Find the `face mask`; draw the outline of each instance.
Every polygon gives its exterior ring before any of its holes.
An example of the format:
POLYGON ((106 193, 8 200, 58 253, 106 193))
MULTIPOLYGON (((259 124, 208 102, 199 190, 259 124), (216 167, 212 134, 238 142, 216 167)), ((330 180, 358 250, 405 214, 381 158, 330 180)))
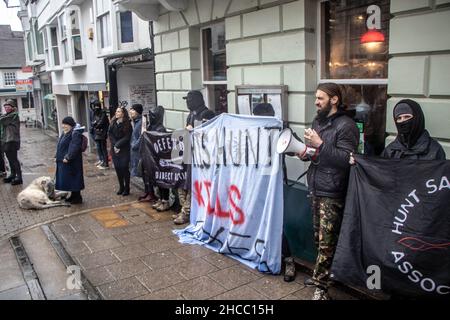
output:
POLYGON ((410 135, 412 131, 413 119, 413 118, 406 121, 400 123, 396 123, 397 128, 400 140, 404 145, 409 146, 410 135))

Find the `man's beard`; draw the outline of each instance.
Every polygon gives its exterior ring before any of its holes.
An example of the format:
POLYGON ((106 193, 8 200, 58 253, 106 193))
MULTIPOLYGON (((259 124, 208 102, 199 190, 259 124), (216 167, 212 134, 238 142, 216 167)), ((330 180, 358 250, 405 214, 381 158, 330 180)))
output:
POLYGON ((317 113, 317 117, 319 121, 323 121, 326 120, 332 108, 331 102, 329 101, 326 107, 323 108, 318 110, 317 113))

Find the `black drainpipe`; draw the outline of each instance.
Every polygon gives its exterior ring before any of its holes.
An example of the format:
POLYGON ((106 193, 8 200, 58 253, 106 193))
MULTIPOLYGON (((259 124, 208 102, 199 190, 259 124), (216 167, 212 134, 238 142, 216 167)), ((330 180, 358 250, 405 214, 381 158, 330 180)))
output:
POLYGON ((155 107, 156 106, 158 105, 157 96, 156 77, 156 71, 155 73, 156 67, 155 57, 154 44, 154 30, 153 21, 150 21, 149 24, 150 31, 151 51, 152 58, 153 64, 153 70, 154 90, 155 107))
POLYGON ((113 63, 108 65, 108 70, 109 92, 109 106, 110 118, 112 118, 113 117, 118 106, 118 97, 117 76, 117 66, 113 63))

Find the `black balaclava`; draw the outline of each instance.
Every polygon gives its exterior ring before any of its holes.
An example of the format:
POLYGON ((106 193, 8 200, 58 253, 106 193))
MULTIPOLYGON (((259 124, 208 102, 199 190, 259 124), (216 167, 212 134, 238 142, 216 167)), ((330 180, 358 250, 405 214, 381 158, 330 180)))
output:
POLYGON ((275 114, 273 106, 269 103, 258 103, 253 109, 253 114, 259 116, 274 116, 275 114))
POLYGON ((423 111, 418 103, 410 99, 403 99, 397 103, 393 110, 394 121, 397 128, 399 141, 408 148, 410 148, 416 144, 418 140, 425 130, 425 121, 423 111), (405 121, 401 123, 396 123, 396 118, 402 114, 411 114, 414 116, 409 120, 405 121))
POLYGON ((158 125, 162 125, 163 124, 164 114, 164 108, 161 106, 159 105, 149 112, 149 115, 150 127, 154 127, 158 125))
POLYGON ((196 90, 191 90, 193 91, 189 91, 186 97, 187 108, 191 111, 195 112, 201 108, 205 106, 205 104, 203 96, 201 92, 196 90))

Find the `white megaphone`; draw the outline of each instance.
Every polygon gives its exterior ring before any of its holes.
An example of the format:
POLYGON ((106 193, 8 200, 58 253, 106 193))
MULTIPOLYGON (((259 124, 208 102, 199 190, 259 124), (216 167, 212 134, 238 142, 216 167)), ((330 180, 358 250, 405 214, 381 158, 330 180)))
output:
POLYGON ((298 154, 302 157, 306 155, 314 156, 316 153, 316 149, 306 146, 300 138, 293 132, 291 128, 286 128, 280 133, 277 144, 277 152, 281 154, 282 153, 290 153, 290 152, 298 154))

